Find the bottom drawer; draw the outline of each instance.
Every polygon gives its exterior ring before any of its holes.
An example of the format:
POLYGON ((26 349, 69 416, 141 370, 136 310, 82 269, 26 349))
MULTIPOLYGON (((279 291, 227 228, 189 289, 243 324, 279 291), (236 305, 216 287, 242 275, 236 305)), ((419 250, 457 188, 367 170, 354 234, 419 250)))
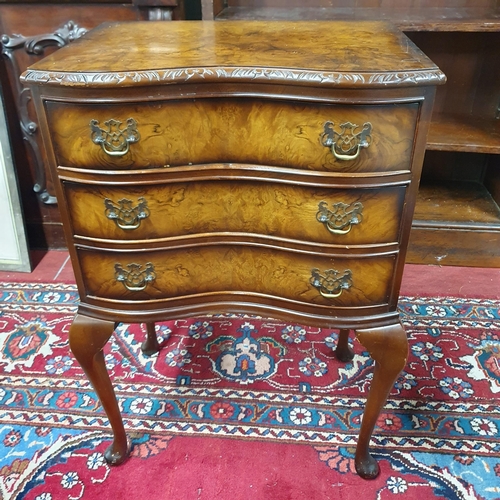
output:
POLYGON ((232 293, 281 299, 320 306, 351 307, 368 306, 387 304, 390 295, 396 258, 396 254, 373 256, 337 257, 300 251, 238 244, 209 243, 194 247, 131 252, 127 251, 77 248, 86 295, 90 297, 137 303, 148 301, 166 301, 185 297, 215 300, 218 294, 232 293))

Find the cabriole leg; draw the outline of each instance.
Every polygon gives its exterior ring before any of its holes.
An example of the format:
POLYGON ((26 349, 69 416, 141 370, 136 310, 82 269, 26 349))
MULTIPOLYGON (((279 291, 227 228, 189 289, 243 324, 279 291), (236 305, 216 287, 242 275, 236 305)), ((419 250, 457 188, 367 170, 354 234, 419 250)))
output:
POLYGON ((113 431, 114 437, 112 445, 106 450, 105 455, 107 462, 113 465, 117 465, 125 461, 129 452, 129 446, 119 408, 112 384, 106 368, 103 352, 104 347, 114 331, 115 322, 100 320, 77 314, 71 326, 69 335, 70 347, 75 357, 82 367, 93 387, 105 411, 113 431))
POLYGON ((406 334, 400 323, 391 326, 369 329, 357 330, 356 334, 359 341, 367 350, 375 362, 374 374, 365 409, 356 450, 355 463, 358 474, 365 479, 372 479, 377 477, 380 471, 379 467, 375 459, 369 454, 369 444, 377 419, 398 376, 406 364, 408 353, 408 343, 406 334))
POLYGON ((155 322, 146 323, 147 332, 147 336, 146 341, 142 343, 141 348, 143 354, 147 356, 151 356, 156 353, 160 352, 160 346, 157 339, 155 328, 155 322))
POLYGON ((348 343, 350 330, 348 329, 342 329, 339 331, 339 335, 336 350, 333 352, 338 360, 344 362, 350 362, 354 357, 354 353, 348 343))

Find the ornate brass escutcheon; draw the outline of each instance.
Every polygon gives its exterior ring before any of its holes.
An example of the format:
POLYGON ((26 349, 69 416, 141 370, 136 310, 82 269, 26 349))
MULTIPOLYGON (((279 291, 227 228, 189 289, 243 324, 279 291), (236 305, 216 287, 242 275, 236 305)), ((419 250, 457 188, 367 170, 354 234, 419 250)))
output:
POLYGON ((117 263, 115 265, 115 279, 123 283, 124 287, 131 291, 135 292, 144 290, 149 282, 153 282, 156 278, 156 274, 152 263, 147 263, 144 269, 142 269, 142 265, 134 263, 127 264, 127 269, 124 269, 121 264, 117 263))
POLYGON ((323 201, 318 204, 318 211, 316 215, 317 220, 325 225, 331 233, 341 235, 349 233, 354 225, 361 223, 363 218, 362 214, 363 206, 359 201, 352 204, 347 204, 340 202, 333 204, 332 210, 328 209, 328 203, 323 201))
POLYGON ((138 228, 141 224, 141 220, 147 218, 150 214, 145 197, 139 197, 137 205, 133 206, 131 200, 124 198, 115 203, 107 197, 104 201, 105 209, 105 215, 108 219, 113 220, 120 229, 127 230, 133 230, 138 228))
POLYGON ((327 270, 322 274, 318 268, 312 269, 310 283, 313 287, 317 288, 322 296, 329 299, 336 298, 340 296, 344 290, 349 289, 352 285, 352 272, 348 268, 342 275, 338 270, 332 269, 327 270))
POLYGON ((359 126, 350 122, 346 122, 340 125, 340 132, 335 131, 334 126, 334 122, 328 121, 324 124, 324 130, 320 138, 322 145, 330 148, 334 156, 340 160, 353 160, 357 158, 362 148, 367 148, 371 143, 371 134, 372 126, 370 122, 365 123, 360 131, 356 132, 359 126))
POLYGON ((99 121, 94 119, 90 121, 91 138, 94 143, 101 146, 105 153, 111 156, 123 156, 127 154, 129 150, 129 145, 139 141, 140 137, 135 120, 133 118, 129 118, 126 123, 126 128, 120 129, 122 122, 114 119, 111 119, 104 122, 106 129, 99 127, 99 121))

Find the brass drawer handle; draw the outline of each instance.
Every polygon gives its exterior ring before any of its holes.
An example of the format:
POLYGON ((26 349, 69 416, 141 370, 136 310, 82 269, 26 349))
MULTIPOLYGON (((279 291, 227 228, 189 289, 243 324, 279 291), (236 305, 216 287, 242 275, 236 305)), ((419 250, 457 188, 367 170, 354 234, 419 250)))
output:
POLYGON ((362 214, 363 206, 359 201, 352 204, 347 204, 340 202, 333 204, 332 210, 328 209, 328 203, 323 201, 318 204, 318 211, 316 215, 317 220, 325 225, 328 230, 333 234, 342 235, 349 233, 354 225, 360 224, 362 222, 363 218, 362 214))
POLYGON ((122 122, 112 119, 103 122, 107 129, 99 128, 99 121, 94 119, 90 121, 91 138, 94 143, 101 146, 104 152, 111 156, 123 156, 127 154, 129 150, 129 145, 139 141, 140 137, 135 120, 133 118, 129 118, 126 123, 126 128, 120 129, 122 122))
POLYGON ((124 198, 115 203, 107 197, 104 201, 105 209, 105 215, 108 219, 113 220, 120 229, 125 230, 133 230, 139 227, 142 219, 148 218, 150 214, 145 197, 139 197, 137 206, 133 206, 131 200, 124 198))
POLYGON ((120 263, 115 263, 115 279, 120 282, 122 282, 126 289, 130 291, 136 292, 144 290, 148 284, 156 279, 156 274, 152 263, 147 263, 144 270, 141 264, 131 263, 127 265, 125 270, 120 263))
POLYGON ((328 121, 324 124, 324 131, 320 138, 323 146, 330 148, 334 156, 340 160, 353 160, 357 158, 362 148, 367 148, 371 143, 371 134, 372 126, 370 122, 364 123, 362 130, 358 132, 354 132, 360 127, 350 122, 346 122, 340 125, 341 133, 334 131, 334 122, 328 121))
POLYGON ((352 272, 348 268, 342 275, 338 270, 332 269, 326 270, 322 275, 319 269, 315 268, 311 273, 310 283, 313 287, 317 288, 322 296, 326 298, 331 299, 339 297, 345 289, 349 289, 352 285, 352 272))

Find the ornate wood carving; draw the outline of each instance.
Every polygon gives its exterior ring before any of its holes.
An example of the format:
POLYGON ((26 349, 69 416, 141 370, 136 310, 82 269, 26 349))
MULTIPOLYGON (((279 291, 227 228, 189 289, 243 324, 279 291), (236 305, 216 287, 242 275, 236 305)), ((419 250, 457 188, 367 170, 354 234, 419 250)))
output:
POLYGON ((194 68, 167 70, 157 70, 130 72, 90 73, 69 73, 29 70, 22 76, 25 82, 86 87, 91 86, 100 87, 152 85, 163 82, 180 83, 187 81, 206 81, 233 80, 241 82, 262 81, 272 81, 276 83, 282 83, 309 84, 314 83, 346 88, 381 87, 385 88, 390 87, 427 84, 434 85, 444 82, 444 76, 438 69, 399 73, 363 73, 358 74, 335 72, 323 72, 299 70, 289 70, 270 68, 243 68, 219 67, 214 69, 204 68, 194 68))
MULTIPOLYGON (((37 35, 32 37, 25 37, 21 35, 2 35, 1 40, 2 53, 12 65, 14 75, 20 75, 20 69, 13 51, 23 48, 28 55, 43 55, 45 48, 52 46, 61 47, 85 34, 87 30, 79 26, 72 21, 69 21, 53 33, 37 35)), ((47 192, 46 175, 42 155, 37 140, 38 124, 30 118, 27 105, 31 98, 31 91, 24 86, 18 78, 14 78, 17 94, 17 106, 23 138, 29 144, 35 160, 35 183, 33 188, 39 199, 46 204, 57 204, 56 198, 47 192)))

